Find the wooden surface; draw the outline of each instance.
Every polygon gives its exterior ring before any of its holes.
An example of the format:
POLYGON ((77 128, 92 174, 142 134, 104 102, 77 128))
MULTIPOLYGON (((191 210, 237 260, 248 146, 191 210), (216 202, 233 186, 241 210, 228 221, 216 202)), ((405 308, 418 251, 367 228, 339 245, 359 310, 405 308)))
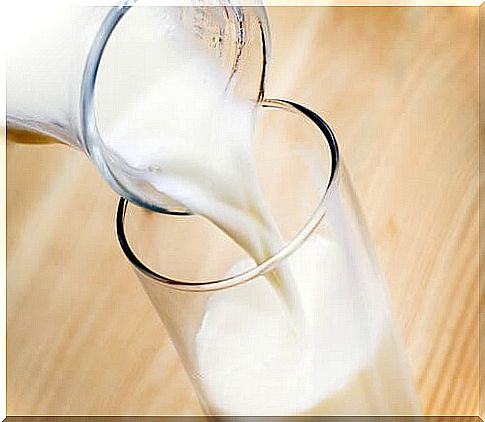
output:
MULTIPOLYGON (((479 133, 479 159, 482 164, 485 162, 485 102, 483 101, 485 98, 485 2, 479 8, 479 85, 479 96, 480 100, 479 109, 480 124, 479 133)), ((479 351, 480 375, 479 408, 479 414, 482 419, 485 419, 485 388, 482 388, 485 384, 485 312, 482 311, 485 309, 485 271, 482 264, 479 269, 480 300, 479 303, 480 308, 479 317, 479 351)), ((479 234, 482 239, 485 220, 485 204, 483 195, 479 195, 480 199, 479 208, 479 234)), ((485 186, 485 175, 483 171, 479 171, 479 182, 480 190, 482 193, 485 186)), ((485 244, 482 240, 479 244, 479 253, 480 257, 485 256, 485 244)))
MULTIPOLYGON (((273 56, 268 96, 298 100, 322 114, 333 126, 339 139, 345 162, 353 177, 388 284, 425 413, 430 414, 478 414, 478 8, 278 8, 269 10, 273 41, 273 56)), ((7 242, 8 414, 174 414, 201 412, 165 330, 116 244, 113 222, 116 199, 84 156, 63 146, 29 146, 8 144, 8 223, 7 242)))

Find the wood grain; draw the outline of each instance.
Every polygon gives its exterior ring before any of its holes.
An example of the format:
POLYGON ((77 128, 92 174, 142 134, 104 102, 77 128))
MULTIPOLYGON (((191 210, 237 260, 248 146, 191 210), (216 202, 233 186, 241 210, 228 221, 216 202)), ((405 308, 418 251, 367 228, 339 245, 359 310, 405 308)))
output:
MULTIPOLYGON (((482 166, 485 161, 485 63, 485 2, 479 7, 479 96, 480 100, 479 109, 479 119, 480 123, 479 132, 479 159, 482 166)), ((482 264, 479 268, 479 288, 480 292, 479 307, 479 377, 479 383, 480 387, 479 392, 479 415, 483 421, 485 414, 485 376, 485 312, 482 311, 485 309, 485 276, 484 267, 482 264)), ((485 223, 485 204, 483 195, 479 195, 479 236, 483 240, 485 223)), ((481 193, 485 187, 485 174, 481 169, 479 172, 479 189, 481 193)), ((479 243, 479 257, 485 256, 485 244, 483 241, 479 243)))
MULTIPOLYGON (((333 125, 365 213, 389 287, 425 413, 432 414, 474 415, 478 414, 478 172, 478 7, 434 8, 314 8, 280 7, 269 9, 273 40, 273 57, 268 96, 298 100, 319 112, 333 125)), ((201 412, 187 378, 157 316, 116 244, 113 222, 116 198, 82 154, 61 146, 31 146, 7 144, 7 225, 7 330, 8 414, 196 414, 201 412)))

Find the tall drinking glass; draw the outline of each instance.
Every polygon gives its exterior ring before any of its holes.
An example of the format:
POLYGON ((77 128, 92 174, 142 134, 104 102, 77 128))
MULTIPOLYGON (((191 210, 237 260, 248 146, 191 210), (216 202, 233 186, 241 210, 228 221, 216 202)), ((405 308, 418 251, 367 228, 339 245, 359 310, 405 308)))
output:
POLYGON ((416 394, 392 314, 386 289, 369 241, 362 216, 340 158, 337 142, 329 126, 315 113, 297 104, 279 100, 264 100, 253 144, 261 190, 285 241, 279 252, 257 266, 229 237, 202 217, 162 215, 136 207, 121 198, 117 214, 117 231, 120 244, 167 329, 206 413, 213 415, 406 415, 420 413, 416 394), (278 296, 267 281, 264 275, 282 266, 290 268, 303 309, 304 323, 293 325, 278 296))

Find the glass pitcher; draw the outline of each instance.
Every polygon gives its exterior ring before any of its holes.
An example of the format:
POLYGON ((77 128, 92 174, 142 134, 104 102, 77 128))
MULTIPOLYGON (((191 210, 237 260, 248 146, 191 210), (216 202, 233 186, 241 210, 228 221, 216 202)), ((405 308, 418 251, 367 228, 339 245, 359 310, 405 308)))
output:
POLYGON ((198 216, 174 217, 143 210, 121 199, 117 211, 117 232, 120 245, 167 329, 194 387, 204 411, 209 415, 420 415, 420 408, 399 335, 394 323, 386 289, 369 241, 364 222, 347 175, 339 156, 338 144, 330 127, 317 115, 303 106, 288 101, 264 100, 253 144, 259 179, 265 199, 285 240, 281 250, 257 266, 227 236, 198 216), (279 299, 264 276, 283 266, 290 267, 302 300, 305 321, 295 334, 279 299))
MULTIPOLYGON (((227 85, 243 98, 256 103, 263 99, 267 72, 269 49, 269 30, 264 8, 260 6, 244 7, 233 1, 210 1, 211 6, 204 6, 205 2, 193 0, 193 6, 179 7, 152 7, 139 0, 134 7, 129 1, 116 7, 49 7, 42 3, 35 7, 13 9, 9 18, 9 48, 7 54, 7 127, 9 140, 32 143, 61 142, 84 152, 97 167, 104 178, 116 192, 133 202, 156 211, 183 214, 188 213, 182 205, 160 192, 156 192, 129 170, 128 165, 120 164, 104 142, 98 127, 99 113, 97 106, 97 95, 99 101, 99 80, 120 80, 120 90, 131 77, 143 88, 144 69, 149 68, 159 59, 156 47, 149 51, 154 55, 138 54, 150 45, 155 46, 182 34, 189 39, 191 48, 203 51, 215 61, 225 74, 227 85), (173 22, 183 30, 174 34, 170 27, 173 22), (142 26, 144 37, 138 37, 142 26)), ((158 69, 162 74, 164 67, 158 69)), ((160 139, 165 140, 161 132, 160 139)))

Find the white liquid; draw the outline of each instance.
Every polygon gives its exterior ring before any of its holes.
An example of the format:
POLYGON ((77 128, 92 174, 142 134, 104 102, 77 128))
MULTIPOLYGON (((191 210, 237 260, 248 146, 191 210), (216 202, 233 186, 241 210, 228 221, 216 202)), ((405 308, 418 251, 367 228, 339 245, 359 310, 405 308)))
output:
MULTIPOLYGON (((278 415, 307 414, 350 415, 355 414, 381 415, 419 414, 419 407, 406 370, 406 366, 390 325, 378 308, 372 320, 366 322, 358 295, 352 296, 352 278, 342 257, 343 253, 329 232, 327 236, 313 235, 290 259, 290 267, 302 298, 306 328, 304 338, 289 335, 287 319, 270 286, 260 280, 218 293, 210 299, 202 326, 196 339, 200 376, 203 380, 208 409, 214 414, 248 415, 278 415)), ((376 284, 376 289, 368 291, 369 295, 374 295, 378 302, 382 294, 376 284)))
MULTIPOLYGON (((241 100, 226 89, 227 77, 217 65, 179 32, 170 14, 153 13, 153 19, 163 22, 162 43, 159 34, 138 31, 150 16, 149 12, 140 15, 140 22, 132 22, 130 27, 114 35, 124 48, 107 50, 104 57, 105 69, 98 77, 98 121, 105 144, 130 167, 136 169, 138 177, 150 183, 154 188, 181 203, 192 212, 207 217, 239 244, 258 264, 281 249, 282 242, 279 232, 261 197, 251 151, 251 141, 256 113, 254 104, 241 100), (110 79, 119 72, 108 68, 113 62, 118 66, 125 58, 130 58, 122 76, 126 78, 127 71, 134 75, 128 87, 110 79), (142 63, 149 56, 149 66, 142 63)), ((289 273, 282 267, 267 277, 286 304, 289 313, 298 319, 301 312, 299 297, 289 273)))
MULTIPOLYGON (((371 327, 361 325, 359 312, 352 312, 358 305, 358 299, 349 295, 349 278, 340 250, 330 235, 311 238, 291 260, 291 271, 283 266, 267 277, 268 283, 255 282, 215 294, 208 303, 203 323, 196 339, 197 360, 208 407, 212 412, 236 414, 283 414, 335 411, 328 399, 356 383, 344 397, 345 408, 337 408, 337 412, 355 409, 355 413, 391 412, 384 390, 372 399, 368 397, 374 389, 356 381, 362 372, 374 366, 389 329, 377 316, 371 327), (358 405, 354 406, 347 401, 355 395, 358 405)), ((98 119, 102 135, 108 147, 142 179, 196 213, 205 216, 223 230, 257 262, 263 261, 281 248, 282 242, 279 232, 263 201, 258 185, 251 150, 251 141, 256 113, 253 105, 237 98, 226 89, 227 76, 180 34, 167 16, 156 15, 154 19, 163 19, 168 29, 161 37, 138 30, 145 22, 132 26, 136 31, 122 31, 113 42, 121 42, 124 48, 108 50, 105 56, 106 75, 117 74, 109 66, 129 57, 122 74, 132 72, 134 76, 129 85, 120 90, 118 82, 100 74, 98 84, 98 119), (137 50, 134 40, 143 42, 143 51, 137 50), (150 67, 142 65, 145 57, 150 57, 150 67), (156 57, 160 57, 160 67, 152 66, 156 57)), ((405 398, 402 405, 395 408, 405 414, 413 406, 405 398)), ((402 381, 399 376, 393 385, 398 392, 402 381)))

